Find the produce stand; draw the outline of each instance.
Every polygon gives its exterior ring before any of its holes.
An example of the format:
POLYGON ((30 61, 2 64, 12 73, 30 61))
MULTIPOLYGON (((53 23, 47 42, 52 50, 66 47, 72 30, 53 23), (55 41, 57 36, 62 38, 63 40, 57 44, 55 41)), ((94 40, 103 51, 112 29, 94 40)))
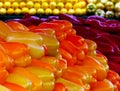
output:
POLYGON ((0 0, 0 62, 0 91, 19 91, 37 91, 120 91, 120 30, 120 23, 119 19, 120 7, 120 0, 0 0))

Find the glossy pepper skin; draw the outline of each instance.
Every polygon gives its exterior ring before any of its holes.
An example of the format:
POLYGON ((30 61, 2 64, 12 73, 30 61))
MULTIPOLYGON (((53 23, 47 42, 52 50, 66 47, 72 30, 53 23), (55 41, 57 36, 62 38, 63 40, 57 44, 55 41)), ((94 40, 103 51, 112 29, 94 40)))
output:
POLYGON ((25 68, 40 79, 42 80, 43 84, 43 91, 51 91, 55 88, 54 87, 55 82, 54 84, 55 78, 54 73, 44 68, 40 67, 27 67, 25 68))
POLYGON ((8 34, 13 31, 5 22, 1 21, 0 22, 0 27, 1 25, 0 29, 1 31, 0 32, 0 36, 4 39, 7 35, 8 34))
POLYGON ((42 80, 40 79, 29 71, 24 68, 20 67, 15 67, 12 72, 13 73, 23 76, 29 79, 32 83, 32 91, 41 91, 42 89, 42 80))
POLYGON ((61 83, 65 85, 68 89, 68 91, 84 91, 84 88, 80 86, 79 85, 72 82, 63 78, 58 78, 56 81, 56 83, 61 83))
POLYGON ((11 91, 17 91, 18 89, 22 91, 26 91, 28 90, 23 87, 13 83, 5 82, 3 85, 9 89, 11 91))
POLYGON ((43 42, 43 38, 41 36, 31 32, 13 32, 9 33, 10 34, 6 37, 6 41, 9 42, 16 42, 23 43, 27 45, 28 45, 28 46, 30 49, 30 54, 32 57, 39 58, 44 55, 45 55, 45 50, 43 46, 42 47, 43 42))
POLYGON ((26 26, 16 21, 10 21, 6 22, 7 25, 11 28, 13 28, 11 29, 15 32, 18 31, 22 31, 20 32, 24 31, 24 32, 29 30, 26 26))

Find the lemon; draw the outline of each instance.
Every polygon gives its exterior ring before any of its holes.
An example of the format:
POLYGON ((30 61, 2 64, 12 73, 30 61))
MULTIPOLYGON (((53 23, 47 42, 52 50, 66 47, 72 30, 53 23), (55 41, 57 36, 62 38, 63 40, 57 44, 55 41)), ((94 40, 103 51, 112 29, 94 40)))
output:
POLYGON ((28 1, 26 4, 26 5, 28 8, 32 8, 34 5, 33 1, 28 1))
POLYGON ((75 10, 74 12, 74 9, 69 9, 68 12, 68 14, 74 14, 75 10))
POLYGON ((81 9, 82 15, 87 13, 87 9, 85 8, 83 8, 81 9))
POLYGON ((11 2, 8 1, 4 2, 4 6, 3 4, 4 8, 10 8, 11 6, 11 2))
POLYGON ((6 14, 6 9, 5 8, 1 8, 0 11, 0 13, 1 15, 6 14))
POLYGON ((21 14, 21 9, 20 8, 16 8, 14 12, 16 14, 21 14))
POLYGON ((49 6, 47 2, 42 2, 41 8, 42 7, 44 9, 48 8, 48 6, 49 6))
POLYGON ((86 1, 79 1, 81 2, 77 2, 81 5, 82 8, 86 7, 87 4, 86 1))
POLYGON ((59 9, 55 8, 54 10, 53 8, 53 13, 54 15, 58 15, 60 13, 59 9))
POLYGON ((3 3, 1 1, 0 3, 0 8, 4 7, 3 6, 3 3))
POLYGON ((66 14, 68 12, 66 8, 62 8, 60 11, 60 13, 62 13, 66 14))
POLYGON ((18 8, 19 6, 18 2, 13 2, 11 6, 13 7, 11 8, 18 8))
POLYGON ((23 7, 21 11, 23 14, 30 12, 28 11, 30 10, 26 7, 23 7))
POLYGON ((45 10, 45 14, 48 14, 46 15, 51 14, 52 14, 52 9, 48 8, 46 9, 45 10))
POLYGON ((79 3, 75 3, 73 6, 74 9, 81 8, 82 8, 82 5, 79 3))
POLYGON ((26 6, 26 3, 24 2, 20 2, 19 7, 22 8, 26 6))
POLYGON ((71 9, 72 7, 72 3, 68 2, 65 4, 65 8, 67 9, 71 9))
POLYGON ((64 3, 62 2, 58 2, 56 6, 59 10, 60 9, 64 8, 64 3))
POLYGON ((40 3, 36 2, 34 5, 35 10, 36 9, 40 8, 41 4, 40 6, 40 3))
POLYGON ((7 14, 14 14, 14 9, 13 8, 9 8, 7 11, 7 14))
POLYGON ((36 13, 39 14, 44 14, 44 12, 45 12, 43 8, 38 8, 40 9, 37 9, 36 13))
POLYGON ((53 1, 49 3, 50 8, 52 9, 56 8, 56 2, 53 1))
POLYGON ((75 9, 75 14, 78 15, 82 15, 82 10, 80 8, 76 8, 78 9, 75 9))
POLYGON ((36 9, 35 8, 31 8, 31 10, 30 8, 28 13, 31 15, 35 15, 36 13, 36 9))

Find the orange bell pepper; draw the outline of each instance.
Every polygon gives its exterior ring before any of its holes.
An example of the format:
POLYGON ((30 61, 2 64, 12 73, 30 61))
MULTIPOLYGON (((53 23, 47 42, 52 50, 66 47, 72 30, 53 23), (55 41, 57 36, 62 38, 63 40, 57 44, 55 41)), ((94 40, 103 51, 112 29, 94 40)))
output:
POLYGON ((55 86, 53 91, 68 91, 68 88, 62 83, 55 83, 55 86))
POLYGON ((19 91, 26 91, 28 90, 23 87, 19 85, 13 83, 5 82, 3 85, 9 89, 11 91, 17 91, 19 88, 19 91))
POLYGON ((33 67, 31 66, 35 67, 33 66, 37 67, 41 67, 49 70, 54 73, 56 73, 56 71, 57 69, 52 65, 46 62, 43 62, 37 59, 32 59, 31 63, 27 66, 33 67))
POLYGON ((79 49, 75 46, 77 45, 75 45, 70 41, 66 40, 62 40, 60 43, 60 47, 66 50, 72 54, 75 54, 79 52, 79 49))
POLYGON ((26 45, 21 43, 15 42, 2 42, 1 44, 0 42, 1 47, 2 47, 4 52, 5 52, 11 57, 15 59, 16 58, 18 58, 27 54, 29 54, 29 47, 26 45))
POLYGON ((29 79, 32 83, 33 87, 32 86, 33 91, 41 91, 42 89, 42 80, 29 71, 27 69, 20 67, 15 67, 12 72, 13 73, 18 74, 22 76, 24 76, 29 79))
POLYGON ((31 63, 31 56, 29 54, 25 54, 25 55, 18 58, 14 59, 14 62, 15 66, 25 67, 31 63))
POLYGON ((96 55, 92 57, 95 58, 97 60, 105 67, 106 71, 110 70, 109 69, 108 61, 107 57, 104 56, 104 55, 100 53, 96 53, 96 55))
POLYGON ((62 58, 60 59, 59 60, 59 68, 64 69, 68 68, 67 67, 67 60, 62 58))
POLYGON ((95 79, 97 78, 97 70, 96 69, 89 66, 77 65, 75 65, 68 68, 72 68, 72 69, 77 71, 80 72, 86 72, 91 75, 92 75, 93 78, 90 80, 88 80, 88 82, 92 82, 92 80, 95 81, 92 79, 96 78, 95 79))
POLYGON ((5 81, 8 75, 8 71, 4 68, 6 67, 0 67, 0 84, 3 84, 5 81))
POLYGON ((91 66, 89 67, 93 68, 97 70, 97 80, 102 80, 106 78, 107 74, 107 72, 105 68, 99 61, 94 58, 90 56, 86 55, 82 63, 83 66, 91 66))
POLYGON ((28 31, 29 31, 29 28, 28 28, 24 25, 23 24, 16 21, 9 21, 5 23, 9 24, 7 25, 11 27, 14 32, 19 31, 25 31, 23 32, 28 31))
POLYGON ((66 59, 67 63, 67 66, 70 66, 71 64, 71 66, 75 64, 76 60, 74 62, 72 55, 68 52, 65 50, 61 48, 59 48, 59 51, 63 58, 66 59))
POLYGON ((63 73, 62 76, 63 78, 73 82, 81 86, 86 90, 84 91, 89 91, 90 89, 90 85, 88 84, 92 78, 91 75, 86 72, 78 71, 68 67, 63 73), (69 76, 70 76, 70 77, 69 78, 69 76))
POLYGON ((114 86, 113 85, 109 80, 105 79, 102 81, 98 81, 91 85, 91 91, 114 91, 114 86))
POLYGON ((0 36, 4 39, 9 33, 13 31, 5 22, 1 21, 0 22, 0 36))
POLYGON ((0 65, 3 65, 4 63, 4 65, 8 71, 11 71, 13 69, 14 63, 13 59, 8 56, 4 51, 4 49, 0 48, 0 61, 1 59, 0 65))

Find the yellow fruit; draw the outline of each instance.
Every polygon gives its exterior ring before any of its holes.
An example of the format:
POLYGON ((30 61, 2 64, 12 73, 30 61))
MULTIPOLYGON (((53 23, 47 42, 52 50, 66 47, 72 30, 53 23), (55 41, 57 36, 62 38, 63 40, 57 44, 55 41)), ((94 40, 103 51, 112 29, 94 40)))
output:
POLYGON ((54 15, 58 15, 60 13, 59 9, 54 9, 53 12, 54 15))
POLYGON ((3 14, 1 15, 6 14, 6 9, 5 8, 1 8, 0 10, 0 14, 3 14))
POLYGON ((41 4, 40 6, 40 2, 39 4, 38 2, 34 4, 34 8, 36 9, 40 8, 41 4))
POLYGON ((86 1, 80 1, 79 4, 80 4, 82 8, 86 7, 87 4, 86 1))
POLYGON ((13 2, 11 6, 13 7, 11 8, 18 8, 19 6, 18 2, 13 2))
POLYGON ((76 2, 73 6, 74 9, 81 8, 82 8, 82 5, 81 4, 77 2, 77 4, 76 2))
POLYGON ((36 13, 36 9, 35 8, 31 8, 30 10, 29 8, 29 14, 31 15, 35 15, 36 13))
POLYGON ((82 15, 87 13, 87 9, 85 8, 83 8, 81 9, 82 15))
POLYGON ((74 9, 69 9, 68 12, 68 14, 74 14, 74 9))
POLYGON ((26 3, 24 2, 20 2, 19 7, 22 8, 26 6, 26 3))
POLYGON ((26 4, 26 5, 28 8, 32 8, 34 5, 33 1, 28 1, 26 4))
POLYGON ((49 8, 47 7, 49 6, 47 2, 43 2, 41 6, 43 9, 49 8))
POLYGON ((72 3, 68 2, 65 4, 65 8, 67 9, 71 9, 72 7, 72 3))
POLYGON ((80 8, 76 8, 78 9, 75 9, 75 14, 78 15, 82 15, 82 12, 80 8))
POLYGON ((56 6, 59 10, 60 9, 64 8, 64 3, 62 2, 58 2, 56 6))
POLYGON ((46 15, 51 14, 52 14, 52 9, 48 8, 46 9, 45 10, 45 14, 48 14, 46 15))
POLYGON ((64 14, 68 12, 66 8, 62 8, 60 11, 60 13, 64 13, 64 14))
POLYGON ((3 6, 6 8, 10 8, 11 6, 11 2, 7 1, 6 2, 5 1, 3 6))
POLYGON ((35 13, 40 14, 44 14, 44 12, 45 12, 43 8, 41 8, 37 9, 37 12, 35 13))
POLYGON ((3 6, 3 3, 1 1, 0 3, 0 8, 4 7, 3 6))
POLYGON ((9 8, 7 11, 7 14, 14 14, 14 9, 13 8, 9 8))
POLYGON ((49 3, 50 8, 52 9, 56 8, 56 2, 53 1, 49 3))
POLYGON ((30 12, 28 11, 30 10, 26 7, 23 7, 21 11, 23 14, 30 12))
POLYGON ((21 9, 20 8, 16 8, 14 12, 16 14, 21 14, 21 9))

